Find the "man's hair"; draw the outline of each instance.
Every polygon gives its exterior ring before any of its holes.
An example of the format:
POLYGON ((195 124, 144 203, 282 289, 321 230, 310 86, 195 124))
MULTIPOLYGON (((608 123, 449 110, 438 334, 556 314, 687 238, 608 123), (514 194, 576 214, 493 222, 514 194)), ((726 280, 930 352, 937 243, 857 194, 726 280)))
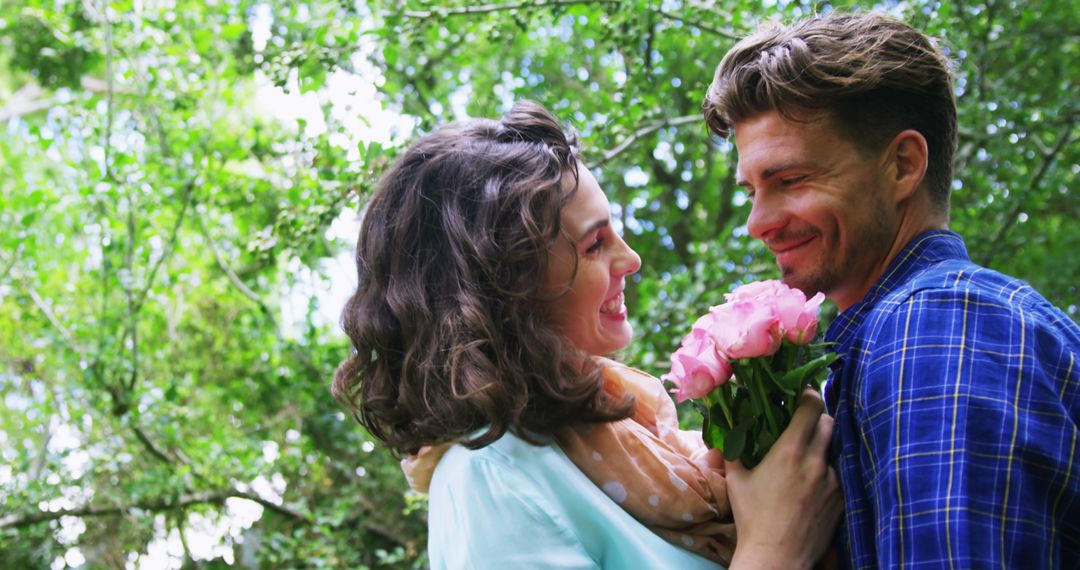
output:
POLYGON ((560 208, 577 191, 578 153, 575 135, 565 132, 554 117, 541 105, 523 100, 499 121, 476 119, 447 125, 413 143, 383 177, 365 212, 355 255, 360 284, 343 311, 342 323, 356 351, 339 366, 332 385, 333 394, 369 432, 397 453, 415 453, 423 445, 462 439, 472 448, 490 444, 509 430, 534 443, 570 422, 615 420, 628 416, 632 401, 613 402, 604 394, 598 369, 556 332, 547 308, 554 294, 544 286, 551 247, 561 233, 560 208))
POLYGON ((947 215, 957 133, 956 106, 950 62, 929 37, 906 24, 886 15, 872 12, 859 14, 833 14, 808 18, 785 26, 770 23, 736 44, 720 62, 703 104, 705 119, 711 130, 726 138, 737 123, 765 111, 776 111, 789 120, 804 121, 824 113, 847 139, 866 150, 880 150, 900 131, 913 128, 926 138, 929 150, 927 183, 934 206, 947 215))

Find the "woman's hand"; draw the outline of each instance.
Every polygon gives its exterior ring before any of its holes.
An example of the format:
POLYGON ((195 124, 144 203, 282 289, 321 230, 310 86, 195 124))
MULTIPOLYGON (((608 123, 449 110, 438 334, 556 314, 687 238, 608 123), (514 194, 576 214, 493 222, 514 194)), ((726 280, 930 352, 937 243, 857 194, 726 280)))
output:
POLYGON ((843 501, 835 471, 827 463, 826 455, 833 427, 833 418, 823 414, 824 404, 818 392, 808 389, 801 394, 799 405, 789 425, 759 465, 750 471, 739 462, 725 462, 729 494, 739 537, 730 570, 755 568, 766 569, 811 568, 827 549, 843 510, 843 501))

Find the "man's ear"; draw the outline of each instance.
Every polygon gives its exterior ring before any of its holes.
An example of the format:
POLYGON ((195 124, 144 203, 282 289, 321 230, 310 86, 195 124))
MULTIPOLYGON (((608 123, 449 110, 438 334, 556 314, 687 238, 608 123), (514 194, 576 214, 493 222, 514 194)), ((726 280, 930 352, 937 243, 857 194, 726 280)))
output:
POLYGON ((928 148, 926 140, 922 134, 915 130, 908 129, 897 134, 887 148, 886 157, 888 162, 886 171, 890 181, 894 186, 894 199, 897 203, 911 197, 924 181, 928 164, 928 148))

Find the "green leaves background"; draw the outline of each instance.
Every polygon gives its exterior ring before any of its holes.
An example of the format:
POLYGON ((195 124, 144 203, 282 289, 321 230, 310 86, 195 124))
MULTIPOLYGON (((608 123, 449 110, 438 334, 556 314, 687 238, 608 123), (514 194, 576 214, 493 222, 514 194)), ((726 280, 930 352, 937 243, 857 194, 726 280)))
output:
POLYGON ((775 276, 768 253, 745 235, 747 204, 734 182, 732 145, 711 137, 698 117, 701 97, 723 52, 761 20, 846 8, 890 10, 943 39, 957 65, 962 127, 952 225, 967 237, 974 259, 1028 280, 1077 319, 1080 246, 1076 85, 1080 10, 1075 0, 964 2, 728 2, 546 0, 495 2, 174 2, 21 0, 0 2, 0 390, 0 502, 0 567, 46 567, 58 561, 108 568, 133 564, 164 536, 173 536, 172 567, 223 566, 223 555, 199 553, 197 521, 218 519, 237 498, 260 504, 263 516, 220 542, 240 567, 424 567, 424 502, 408 492, 395 462, 336 406, 327 389, 333 370, 349 350, 312 288, 349 285, 322 260, 350 247, 328 229, 341 212, 358 211, 387 163, 407 139, 460 115, 497 116, 519 97, 539 100, 576 128, 629 241, 646 263, 627 296, 638 337, 625 360, 658 374, 693 318, 741 282, 775 276), (314 99, 319 114, 283 123, 258 104, 261 86, 277 84, 314 99), (331 85, 342 72, 355 72, 354 90, 375 90, 376 103, 336 109, 331 85), (356 128, 375 128, 388 111, 406 116, 386 137, 355 138, 356 128), (256 480, 282 491, 264 495, 256 480))

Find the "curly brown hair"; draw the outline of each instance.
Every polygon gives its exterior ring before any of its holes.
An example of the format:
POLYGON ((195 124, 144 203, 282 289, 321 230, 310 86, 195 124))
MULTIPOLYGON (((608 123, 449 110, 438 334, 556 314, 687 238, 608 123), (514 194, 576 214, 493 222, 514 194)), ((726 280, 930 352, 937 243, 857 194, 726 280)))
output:
POLYGON ((628 416, 632 401, 614 402, 604 395, 598 369, 555 331, 546 311, 553 294, 543 286, 551 247, 562 232, 560 217, 562 205, 577 191, 578 155, 576 136, 563 130, 556 119, 538 103, 521 101, 499 121, 476 119, 446 125, 414 142, 384 175, 364 214, 355 256, 360 281, 341 318, 355 351, 336 371, 331 392, 371 434, 397 453, 415 454, 422 445, 459 440, 473 449, 492 443, 509 430, 534 444, 571 422, 610 421, 628 416))
POLYGON ((721 137, 728 137, 736 123, 765 111, 777 111, 787 119, 799 121, 824 111, 847 138, 865 149, 880 150, 900 131, 913 128, 926 138, 929 152, 927 179, 931 199, 939 213, 947 215, 957 137, 956 105, 950 61, 928 36, 901 21, 881 13, 836 13, 804 19, 785 26, 769 24, 737 43, 719 63, 703 104, 704 117, 710 128, 721 137))

